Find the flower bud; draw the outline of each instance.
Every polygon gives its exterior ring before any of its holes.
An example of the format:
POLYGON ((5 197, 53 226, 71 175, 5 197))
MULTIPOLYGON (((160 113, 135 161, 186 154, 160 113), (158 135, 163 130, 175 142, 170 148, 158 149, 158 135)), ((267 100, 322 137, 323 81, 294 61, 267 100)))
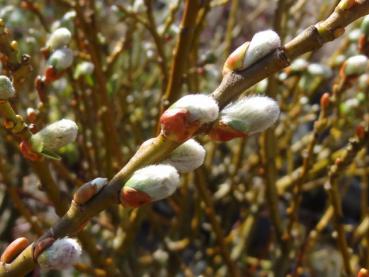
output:
POLYGON ((126 182, 120 193, 120 201, 125 206, 136 208, 148 203, 166 198, 173 194, 179 185, 179 176, 175 168, 170 165, 158 164, 160 165, 152 165, 141 169, 134 172, 133 176, 126 182))
POLYGON ((78 64, 74 73, 74 78, 78 79, 81 76, 87 75, 91 75, 93 73, 94 69, 94 64, 90 62, 85 61, 78 64))
POLYGON ((204 161, 206 152, 203 146, 201 145, 193 139, 190 139, 182 144, 171 153, 168 159, 162 162, 168 164, 169 164, 176 168, 180 173, 190 172, 194 170, 202 165, 204 161))
POLYGON ((310 75, 317 77, 326 78, 330 78, 332 74, 332 73, 331 69, 324 65, 316 63, 313 63, 308 66, 307 70, 310 75))
POLYGON ((46 269, 52 269, 63 270, 68 268, 72 266, 77 263, 81 255, 82 249, 78 242, 74 239, 66 237, 65 238, 56 240, 52 245, 45 250, 37 257, 37 261, 41 268, 46 269))
POLYGON ((273 51, 281 46, 280 36, 275 32, 271 30, 267 30, 265 31, 259 32, 254 35, 250 42, 246 42, 239 47, 233 52, 229 56, 226 61, 223 68, 223 76, 229 72, 242 70, 252 65, 273 51))
POLYGON ((177 141, 184 141, 191 137, 198 129, 202 124, 211 122, 217 119, 219 111, 219 107, 214 98, 210 96, 202 94, 198 94, 194 95, 187 95, 181 98, 166 110, 162 115, 160 119, 163 134, 170 139, 177 141))
POLYGON ((331 101, 330 100, 330 96, 328 92, 327 92, 323 94, 320 99, 320 105, 322 109, 327 110, 329 106, 331 101))
POLYGON ((152 255, 154 259, 155 260, 161 264, 161 265, 165 265, 169 259, 169 255, 167 251, 164 250, 159 248, 159 249, 156 250, 152 255))
POLYGON ((351 30, 348 35, 349 41, 353 43, 356 43, 360 37, 361 33, 361 30, 359 29, 353 29, 355 30, 351 30))
POLYGON ((91 181, 87 183, 86 183, 80 187, 78 189, 74 194, 73 198, 74 202, 78 204, 78 205, 82 205, 86 203, 88 201, 95 195, 108 183, 108 179, 99 177, 91 181))
POLYGON ((66 119, 62 119, 47 126, 40 131, 33 135, 32 134, 31 141, 32 149, 37 152, 45 155, 49 154, 70 143, 74 141, 77 137, 78 127, 74 121, 66 119))
POLYGON ((54 50, 66 46, 70 43, 72 35, 70 31, 66 28, 58 28, 51 34, 46 44, 46 45, 49 49, 54 50))
POLYGON ((368 66, 368 58, 364 55, 358 55, 350 57, 346 60, 342 67, 342 73, 346 76, 350 76, 359 75, 365 73, 366 70, 368 66))
POLYGON ((367 269, 363 268, 362 267, 358 273, 357 277, 369 277, 369 271, 367 269))
POLYGON ((341 55, 343 54, 336 56, 332 62, 332 66, 334 67, 338 67, 343 64, 343 63, 346 59, 345 55, 341 55))
POLYGON ((350 98, 340 104, 339 107, 341 113, 347 115, 348 115, 355 112, 359 106, 359 100, 355 98, 350 98))
POLYGON ((364 91, 368 89, 369 85, 369 74, 364 74, 360 76, 358 80, 359 88, 364 91))
POLYGON ((62 49, 58 49, 52 53, 48 60, 48 64, 53 67, 56 71, 62 71, 66 69, 72 65, 74 57, 72 50, 68 48, 64 48, 62 49))
POLYGON ((238 71, 244 69, 245 69, 244 64, 244 58, 250 43, 251 42, 247 41, 233 51, 228 57, 225 62, 223 67, 222 74, 225 75, 230 72, 234 71, 238 71))
POLYGON ((244 60, 244 66, 247 67, 253 64, 260 59, 264 57, 273 51, 281 46, 281 41, 279 35, 275 32, 271 30, 267 30, 265 31, 259 32, 255 34, 251 41, 244 60))
POLYGON ((214 126, 209 135, 213 140, 226 141, 238 137, 243 137, 247 135, 250 135, 261 132, 265 130, 275 123, 279 116, 280 110, 276 102, 271 98, 264 96, 251 96, 242 98, 236 102, 229 105, 221 111, 219 122, 214 126))
POLYGON ((292 73, 296 73, 305 71, 307 68, 309 64, 308 63, 305 59, 299 58, 292 62, 290 66, 290 70, 292 73))
POLYGON ((0 100, 7 100, 15 95, 15 91, 14 87, 12 83, 8 77, 4 75, 0 75, 0 100))
POLYGON ((7 246, 0 258, 0 262, 4 263, 8 263, 12 262, 12 260, 16 258, 18 254, 19 254, 29 245, 29 241, 27 238, 23 237, 19 238, 18 238, 12 242, 12 243, 7 246))
POLYGON ((72 21, 76 18, 77 14, 76 11, 72 10, 73 11, 69 11, 65 13, 62 19, 63 23, 65 23, 70 21, 74 22, 72 21))

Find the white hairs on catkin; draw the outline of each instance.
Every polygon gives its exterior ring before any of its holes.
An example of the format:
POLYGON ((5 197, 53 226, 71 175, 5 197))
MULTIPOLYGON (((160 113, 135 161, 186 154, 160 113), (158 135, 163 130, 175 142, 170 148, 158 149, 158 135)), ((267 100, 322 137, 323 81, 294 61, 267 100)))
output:
POLYGON ((169 165, 161 164, 156 165, 151 165, 138 170, 134 172, 133 176, 128 180, 125 186, 131 187, 137 190, 144 192, 150 196, 153 201, 157 201, 165 198, 173 194, 179 186, 180 181, 179 176, 177 170, 173 166, 169 165))
POLYGON ((179 172, 183 173, 192 171, 199 167, 203 164, 205 157, 206 152, 203 146, 193 139, 190 139, 181 145, 172 152, 167 160, 163 161, 163 163, 167 163, 175 167, 179 172))
POLYGON ((50 247, 45 250, 41 254, 37 259, 38 263, 42 269, 52 269, 63 270, 68 268, 72 266, 79 261, 82 251, 80 244, 74 239, 67 237, 60 239, 56 240, 50 247))
POLYGON ((277 48, 281 46, 281 42, 280 38, 278 34, 272 30, 266 30, 257 33, 254 35, 247 50, 246 54, 244 58, 244 67, 247 67, 253 64, 257 61, 265 56, 270 53, 277 48))
POLYGON ((74 121, 67 119, 62 119, 47 126, 37 133, 32 136, 31 140, 36 150, 40 150, 45 149, 50 151, 54 151, 72 142, 76 139, 78 131, 78 126, 74 121))
POLYGON ((211 122, 217 119, 219 111, 218 105, 214 98, 208 95, 202 94, 191 94, 185 96, 181 98, 173 104, 173 107, 178 108, 183 108, 187 109, 190 113, 190 120, 198 120, 203 123, 211 122))
POLYGON ((241 131, 249 133, 255 133, 262 132, 276 122, 280 114, 280 110, 277 103, 273 99, 266 96, 258 95, 253 96, 245 97, 235 102, 230 104, 221 111, 221 121, 234 127, 238 127, 241 131))

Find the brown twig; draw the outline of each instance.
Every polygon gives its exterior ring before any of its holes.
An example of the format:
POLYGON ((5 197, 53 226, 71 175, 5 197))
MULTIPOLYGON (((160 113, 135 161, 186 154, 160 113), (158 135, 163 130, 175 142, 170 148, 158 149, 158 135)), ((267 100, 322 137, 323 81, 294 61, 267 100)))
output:
MULTIPOLYGON (((245 90, 259 81, 264 78, 288 65, 288 61, 304 53, 315 50, 322 46, 326 42, 332 40, 338 36, 343 28, 358 18, 369 13, 369 1, 367 0, 346 10, 337 10, 325 20, 316 25, 310 27, 297 37, 287 44, 284 49, 278 49, 255 64, 245 70, 238 72, 233 72, 226 75, 220 85, 212 95, 218 102, 221 109, 245 90)), ((106 187, 98 194, 88 202, 82 206, 77 206, 72 204, 66 215, 53 227, 51 232, 55 238, 63 237, 75 233, 80 229, 81 225, 103 210, 118 202, 118 194, 125 181, 132 175, 134 171, 145 165, 155 163, 166 157, 172 150, 176 148, 179 144, 159 135, 153 142, 151 146, 141 152, 137 153, 132 158, 121 171, 119 171, 106 187)), ((21 275, 31 270, 36 266, 33 257, 32 245, 21 253, 12 263, 0 265, 0 274, 8 276, 21 275)), ((205 126, 200 130, 205 131, 209 127, 205 126)))
POLYGON ((220 253, 221 254, 228 269, 229 276, 235 277, 240 276, 238 269, 235 264, 231 259, 224 237, 225 237, 216 215, 213 201, 210 193, 207 188, 206 173, 204 168, 201 167, 195 171, 195 185, 199 193, 201 199, 204 203, 205 207, 205 212, 209 218, 212 228, 215 234, 216 240, 217 241, 220 253))

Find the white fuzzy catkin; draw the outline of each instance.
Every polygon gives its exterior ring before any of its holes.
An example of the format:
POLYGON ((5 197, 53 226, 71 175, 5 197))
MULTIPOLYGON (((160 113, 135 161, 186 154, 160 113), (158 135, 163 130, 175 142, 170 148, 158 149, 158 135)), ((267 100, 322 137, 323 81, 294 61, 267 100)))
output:
POLYGON ((308 66, 307 70, 310 75, 324 78, 328 78, 332 76, 332 72, 330 68, 324 65, 317 63, 312 63, 308 66))
POLYGON ((72 65, 74 59, 74 55, 71 49, 67 48, 62 48, 64 49, 58 49, 52 53, 48 60, 48 64, 52 66, 57 70, 61 71, 66 69, 72 65))
POLYGON ((34 150, 40 152, 45 149, 45 150, 54 151, 72 142, 76 139, 78 131, 78 126, 74 121, 67 119, 62 119, 47 126, 32 136, 31 140, 34 150))
POLYGON ((217 103, 214 98, 208 95, 202 94, 191 94, 185 96, 181 98, 170 107, 175 108, 183 108, 189 111, 190 115, 190 121, 195 121, 199 120, 202 123, 206 123, 211 122, 217 119, 219 112, 219 108, 217 103))
POLYGON ((14 96, 15 94, 15 89, 13 85, 13 84, 8 77, 4 75, 0 75, 0 100, 6 100, 14 96))
POLYGON ((245 68, 253 64, 260 59, 264 57, 270 53, 274 50, 281 46, 281 41, 279 35, 275 32, 271 30, 267 30, 265 31, 259 32, 254 35, 247 50, 246 54, 244 58, 244 66, 245 68))
POLYGON ((93 73, 94 69, 94 64, 90 62, 86 61, 82 61, 84 62, 79 63, 76 68, 74 76, 76 77, 74 78, 79 78, 80 76, 87 75, 91 75, 93 73))
POLYGON ((193 139, 189 139, 177 148, 170 154, 169 158, 162 162, 172 165, 181 173, 190 172, 194 170, 202 165, 204 161, 206 152, 203 146, 193 139))
POLYGON ((222 110, 221 115, 220 121, 228 125, 237 130, 250 134, 258 133, 263 131, 275 123, 279 116, 280 112, 278 104, 272 99, 266 96, 251 96, 242 98, 236 102, 229 105, 222 110))
POLYGON ((54 50, 65 46, 68 45, 71 40, 72 36, 71 32, 66 28, 62 27, 64 28, 59 28, 54 31, 50 36, 47 42, 46 46, 52 50, 54 50))
POLYGON ((152 201, 157 201, 168 197, 174 193, 179 186, 179 176, 176 169, 170 165, 158 164, 160 165, 154 165, 148 166, 134 172, 133 176, 126 182, 125 186, 133 188, 137 190, 145 193, 151 197, 152 201))
POLYGON ((365 90, 369 85, 369 74, 364 74, 360 76, 358 81, 359 87, 361 90, 365 90))
POLYGON ((65 238, 56 240, 51 246, 41 253, 41 254, 37 259, 38 263, 42 269, 52 269, 63 270, 68 268, 72 266, 77 263, 81 255, 82 251, 81 247, 78 242, 74 239, 66 237, 65 238))
POLYGON ((309 65, 307 61, 305 59, 299 58, 298 58, 291 63, 290 67, 292 72, 301 72, 307 69, 308 65, 309 65))
POLYGON ((349 76, 354 75, 359 75, 365 73, 366 70, 368 66, 368 58, 364 55, 355 55, 357 56, 353 56, 347 59, 344 64, 344 71, 345 75, 349 76))

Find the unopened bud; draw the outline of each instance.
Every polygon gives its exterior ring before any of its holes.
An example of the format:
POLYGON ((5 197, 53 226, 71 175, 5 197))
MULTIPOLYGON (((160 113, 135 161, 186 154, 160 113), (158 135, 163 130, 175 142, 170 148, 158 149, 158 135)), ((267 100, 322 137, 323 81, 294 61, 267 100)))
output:
POLYGON ((336 56, 333 61, 332 64, 332 66, 337 67, 338 67, 343 64, 343 63, 346 59, 345 55, 341 55, 343 54, 336 56))
POLYGON ((326 110, 329 106, 330 102, 330 96, 328 92, 325 93, 321 96, 320 103, 321 108, 326 110))
POLYGON ((47 126, 40 131, 33 135, 31 138, 32 149, 37 152, 42 154, 46 154, 49 152, 53 152, 66 145, 74 141, 77 137, 78 127, 74 121, 66 119, 62 119, 47 126))
POLYGON ((242 70, 252 65, 273 51, 281 46, 280 36, 275 32, 271 30, 267 30, 265 31, 259 32, 254 35, 250 42, 246 42, 239 47, 233 52, 230 55, 225 62, 223 69, 223 76, 229 72, 242 70))
POLYGON ((73 199, 76 204, 80 205, 84 204, 88 201, 95 195, 108 183, 108 179, 99 177, 91 181, 87 183, 86 183, 80 187, 78 189, 74 194, 73 199))
POLYGON ((66 69, 72 65, 74 57, 72 50, 68 48, 64 48, 62 49, 58 49, 51 54, 48 60, 48 64, 53 67, 56 71, 62 71, 66 69))
POLYGON ((358 82, 359 88, 364 91, 366 91, 368 89, 369 85, 369 74, 363 74, 359 76, 358 82))
POLYGON ((360 37, 361 33, 361 30, 359 29, 354 29, 353 31, 352 29, 348 35, 348 39, 349 37, 350 42, 355 43, 357 42, 360 37))
POLYGON ((15 90, 13 84, 8 77, 4 75, 0 75, 0 100, 7 100, 15 95, 15 90))
POLYGON ((309 64, 308 63, 305 59, 299 58, 292 62, 289 68, 292 73, 298 73, 302 72, 306 70, 309 64))
POLYGON ((232 138, 255 134, 265 130, 275 123, 279 116, 280 110, 277 103, 271 98, 264 96, 251 96, 242 98, 236 102, 229 105, 222 110, 218 124, 214 126, 209 135, 212 139, 217 140, 226 141, 232 138))
POLYGON ((271 30, 267 30, 265 31, 259 32, 255 34, 251 41, 245 57, 244 62, 245 68, 253 64, 260 59, 264 57, 273 51, 281 46, 281 41, 279 35, 275 32, 271 30))
POLYGON ((331 77, 332 73, 331 69, 324 65, 316 63, 313 63, 309 65, 307 69, 309 74, 316 77, 327 78, 331 77))
POLYGON ((27 238, 23 237, 19 238, 18 238, 12 242, 12 243, 7 246, 0 258, 0 262, 5 263, 9 263, 19 255, 29 244, 29 242, 27 238))
POLYGON ((245 55, 249 46, 250 42, 247 41, 233 51, 228 57, 225 62, 223 67, 222 74, 225 75, 230 72, 234 71, 238 71, 244 69, 245 69, 244 62, 245 55))
POLYGON ((94 69, 94 64, 90 62, 85 61, 78 64, 74 73, 74 77, 77 79, 81 76, 87 75, 91 75, 93 73, 94 69))
POLYGON ((187 95, 181 98, 166 110, 162 115, 160 119, 163 134, 170 139, 177 141, 184 141, 191 137, 198 129, 202 124, 211 122, 217 119, 219 111, 218 103, 210 96, 202 94, 196 94, 194 95, 187 95))
POLYGON ((182 144, 171 153, 168 159, 162 162, 168 164, 169 164, 176 168, 179 172, 183 173, 186 172, 190 172, 194 170, 202 165, 204 161, 206 152, 203 146, 201 145, 193 139, 190 139, 182 144))
POLYGON ((362 267, 358 273, 357 277, 369 277, 369 271, 367 269, 363 268, 362 267))
POLYGON ((72 266, 77 263, 81 255, 82 251, 81 247, 78 242, 74 239, 66 237, 65 238, 54 241, 52 245, 45 250, 37 257, 37 261, 41 268, 46 269, 52 269, 63 270, 68 268, 72 266))
POLYGON ((127 181, 122 189, 121 188, 120 199, 121 203, 125 206, 132 207, 139 207, 148 203, 166 198, 173 194, 179 185, 179 176, 176 169, 170 165, 159 164, 161 165, 152 165, 141 169, 134 172, 133 176, 127 181))
POLYGON ((58 28, 51 34, 48 40, 46 45, 49 49, 53 50, 66 46, 70 43, 72 35, 70 31, 66 28, 58 28))
POLYGON ((344 63, 342 68, 342 72, 343 72, 345 76, 350 76, 359 75, 365 73, 366 70, 368 66, 368 58, 364 55, 357 55, 347 59, 344 63))

